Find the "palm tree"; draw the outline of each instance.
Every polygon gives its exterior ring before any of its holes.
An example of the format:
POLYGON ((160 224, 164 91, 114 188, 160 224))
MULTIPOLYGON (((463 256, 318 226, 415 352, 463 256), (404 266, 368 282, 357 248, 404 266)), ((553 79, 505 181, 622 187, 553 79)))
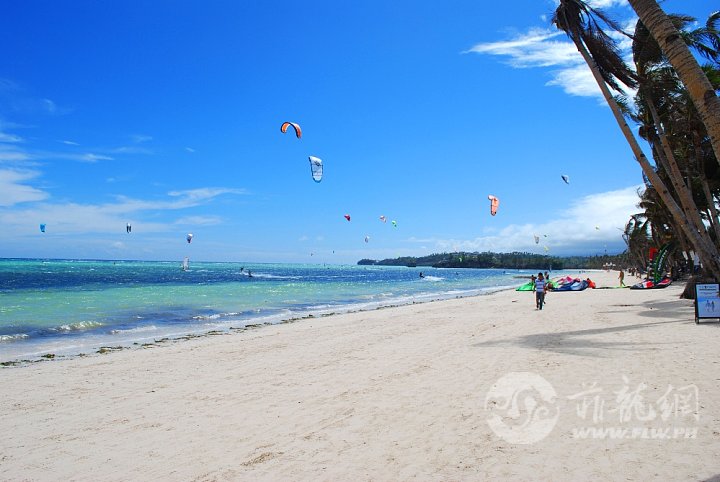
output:
POLYGON ((623 238, 628 248, 628 255, 632 264, 639 268, 646 268, 647 259, 647 255, 650 246, 649 221, 644 213, 638 213, 631 216, 624 229, 623 238))
MULTIPOLYGON (((640 20, 636 26, 633 42, 633 56, 639 81, 639 91, 637 95, 638 113, 632 117, 641 124, 640 134, 652 147, 656 164, 666 170, 676 196, 685 213, 697 229, 701 230, 705 228, 693 196, 692 186, 696 184, 687 174, 688 170, 687 166, 682 172, 672 144, 676 145, 678 140, 683 141, 682 137, 677 135, 678 127, 674 121, 678 111, 687 111, 686 107, 677 108, 687 92, 673 69, 666 67, 666 61, 658 45, 640 20), (667 134, 667 130, 676 132, 674 136, 667 134)), ((671 21, 679 26, 678 30, 684 32, 683 27, 695 19, 686 16, 670 15, 671 21)), ((720 227, 711 217, 711 224, 716 233, 716 237, 720 237, 720 227)), ((705 205, 710 205, 715 216, 714 204, 706 191, 705 205)), ((693 40, 691 35, 683 37, 689 41, 693 40)))
POLYGON ((714 277, 720 279, 720 258, 718 250, 704 229, 699 229, 684 214, 667 187, 645 155, 627 123, 619 106, 608 86, 617 91, 621 91, 618 81, 633 88, 637 83, 635 75, 622 60, 615 42, 600 28, 604 25, 616 31, 624 33, 620 27, 600 11, 588 6, 583 0, 561 0, 551 21, 569 36, 589 67, 600 89, 644 174, 649 180, 671 215, 676 224, 687 237, 702 260, 704 265, 714 277))
MULTIPOLYGON (((638 115, 634 118, 641 124, 641 136, 652 145, 657 162, 672 173, 670 177, 681 204, 687 213, 689 205, 694 214, 704 213, 712 229, 716 240, 720 240, 720 221, 707 174, 706 157, 702 148, 703 140, 707 139, 707 132, 690 98, 687 90, 667 61, 660 47, 642 22, 638 20, 633 41, 633 57, 640 82, 640 87, 638 95, 638 115)), ((696 20, 690 16, 671 14, 667 16, 680 34, 684 42, 705 57, 714 62, 720 58, 720 36, 715 25, 720 17, 720 11, 710 16, 705 26, 691 30, 687 28, 696 20)), ((700 230, 704 228, 698 216, 693 221, 700 230)), ((710 66, 706 66, 708 72, 718 72, 710 66)), ((712 158, 711 163, 717 168, 717 162, 712 158)))
POLYGON ((716 159, 720 164, 720 101, 712 85, 682 37, 670 19, 654 0, 628 0, 642 22, 650 32, 686 87, 701 118, 706 127, 715 155, 716 159))

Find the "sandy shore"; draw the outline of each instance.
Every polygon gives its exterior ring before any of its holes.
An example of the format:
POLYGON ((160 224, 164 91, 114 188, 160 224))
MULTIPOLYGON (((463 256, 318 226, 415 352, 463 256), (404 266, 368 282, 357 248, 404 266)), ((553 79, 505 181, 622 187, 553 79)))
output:
MULTIPOLYGON (((576 293, 550 293, 544 311, 535 311, 532 292, 513 292, 340 315, 148 348, 0 369, 0 480, 484 480, 491 478, 555 480, 609 479, 614 480, 720 480, 720 323, 694 324, 692 302, 678 299, 682 285, 660 290, 597 289, 576 293)), ((592 274, 601 287, 617 284, 616 273, 592 274)))

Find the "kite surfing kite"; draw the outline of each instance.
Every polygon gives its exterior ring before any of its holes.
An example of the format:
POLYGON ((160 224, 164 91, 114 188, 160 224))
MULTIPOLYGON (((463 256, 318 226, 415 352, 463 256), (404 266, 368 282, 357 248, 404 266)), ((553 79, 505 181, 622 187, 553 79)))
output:
POLYGON ((538 235, 534 235, 534 238, 535 244, 539 244, 539 241, 540 239, 538 235))
POLYGON ((565 175, 561 175, 562 180, 567 184, 569 184, 569 176, 565 175))
POLYGON ((288 127, 292 126, 298 139, 302 137, 302 132, 300 127, 298 124, 290 122, 284 122, 281 127, 281 132, 286 134, 288 127))
POLYGON ((348 222, 351 220, 351 216, 349 214, 345 214, 344 217, 348 222))
POLYGON ((488 200, 490 200, 490 212, 492 216, 496 215, 499 204, 499 199, 496 197, 492 195, 488 195, 488 200))
POLYGON ((313 156, 309 156, 310 167, 311 169, 311 174, 314 181, 319 183, 322 179, 323 173, 323 161, 319 158, 313 156))
POLYGON ((364 239, 365 243, 368 243, 370 239, 370 238, 367 234, 364 239))
POLYGON ((46 224, 42 223, 44 224, 40 224, 40 231, 44 233, 45 233, 46 229, 46 224))
POLYGON ((130 223, 127 223, 126 226, 126 231, 127 233, 131 233, 132 228, 130 223))
POLYGON ((187 243, 190 244, 193 238, 193 234, 192 233, 188 233, 186 237, 187 243))
POLYGON ((378 218, 384 223, 386 223, 387 220, 386 216, 382 215, 378 218))
POLYGON ((393 226, 393 227, 397 228, 397 222, 394 220, 392 220, 391 223, 393 226))

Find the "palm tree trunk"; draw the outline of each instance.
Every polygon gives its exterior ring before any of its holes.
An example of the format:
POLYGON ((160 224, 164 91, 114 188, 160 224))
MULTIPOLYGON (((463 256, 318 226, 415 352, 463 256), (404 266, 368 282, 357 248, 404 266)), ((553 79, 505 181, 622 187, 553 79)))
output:
POLYGON ((705 174, 705 158, 702 153, 700 135, 694 131, 692 141, 695 154, 695 158, 696 168, 703 187, 703 191, 705 195, 711 214, 711 223, 714 227, 716 236, 716 243, 720 243, 720 216, 716 207, 716 203, 715 198, 710 189, 707 177, 705 174))
POLYGON ((705 230, 705 226, 702 221, 699 210, 693 198, 691 189, 688 183, 684 182, 673 151, 670 145, 661 122, 653 101, 649 95, 645 95, 644 100, 652 116, 654 127, 661 144, 661 148, 657 149, 658 157, 663 160, 670 174, 669 177, 679 200, 686 217, 689 219, 697 230, 705 230))
POLYGON ((686 87, 703 123, 707 130, 716 159, 720 165, 720 100, 717 96, 710 82, 686 44, 665 13, 659 6, 655 0, 628 0, 642 22, 656 41, 686 87))
POLYGON ((662 180, 650 163, 640 147, 615 100, 600 73, 597 65, 581 41, 581 34, 576 31, 571 37, 579 51, 588 65, 602 93, 633 152, 637 161, 657 192, 673 219, 686 235, 700 257, 704 266, 714 278, 720 280, 720 259, 717 248, 712 242, 706 230, 700 231, 693 226, 678 205, 662 180))
POLYGON ((718 213, 714 203, 715 202, 709 187, 707 180, 703 177, 701 177, 700 181, 702 185, 704 195, 707 201, 708 205, 708 213, 707 213, 710 224, 716 237, 716 241, 720 241, 720 225, 717 218, 718 213))

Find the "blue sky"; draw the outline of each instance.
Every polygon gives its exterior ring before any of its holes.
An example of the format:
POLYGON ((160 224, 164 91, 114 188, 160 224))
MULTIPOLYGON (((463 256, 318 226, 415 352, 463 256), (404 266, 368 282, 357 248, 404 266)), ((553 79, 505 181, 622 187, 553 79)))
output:
MULTIPOLYGON (((175 260, 187 255, 196 260, 353 263, 363 257, 380 258, 458 250, 529 251, 562 255, 622 252, 621 228, 636 206, 641 173, 576 49, 549 25, 555 2, 540 0, 495 3, 472 1, 253 2, 243 1, 64 2, 29 0, 7 4, 0 19, 0 248, 0 257, 35 257, 175 260), (320 184, 311 180, 308 155, 323 158, 325 175, 320 184), (301 124, 303 139, 279 132, 284 120, 301 124), (489 216, 489 193, 501 199, 498 215, 489 216), (195 235, 189 246, 184 239, 189 231, 195 235), (532 234, 546 235, 537 246, 532 234)), ((718 5, 705 0, 666 0, 664 10, 705 18, 718 5)), ((634 14, 623 0, 595 1, 622 22, 631 22, 634 14)))

